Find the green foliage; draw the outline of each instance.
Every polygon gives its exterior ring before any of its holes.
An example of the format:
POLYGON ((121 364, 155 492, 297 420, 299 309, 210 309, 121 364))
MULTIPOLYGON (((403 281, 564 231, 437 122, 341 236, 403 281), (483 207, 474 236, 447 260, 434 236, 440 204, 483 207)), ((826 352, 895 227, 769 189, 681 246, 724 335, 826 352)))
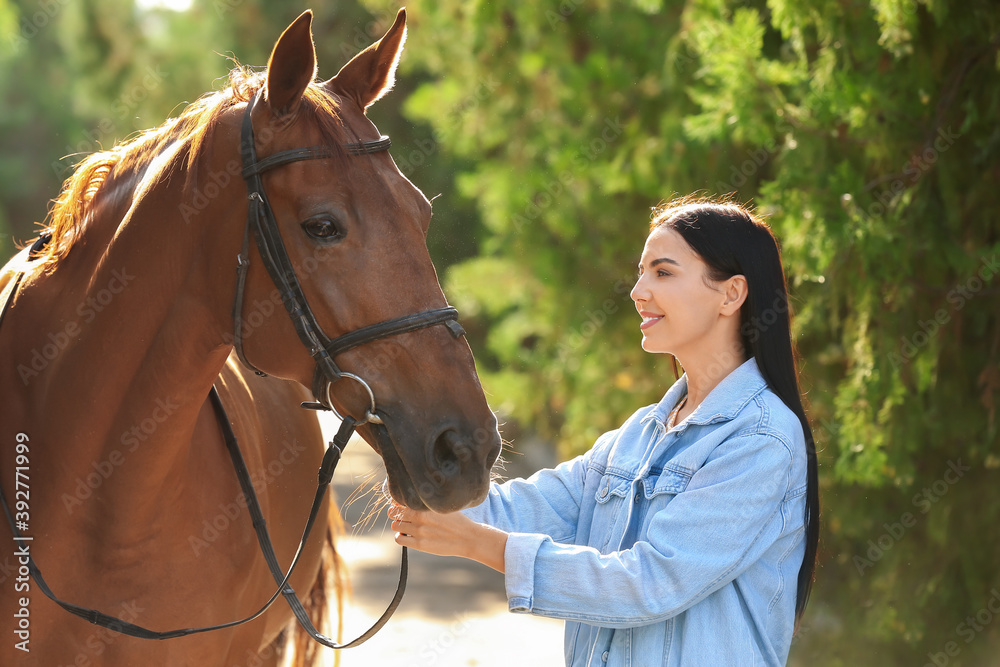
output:
MULTIPOLYGON (((1000 10, 992 0, 670 0, 516 2, 512 0, 416 0, 408 6, 410 32, 396 91, 369 110, 378 127, 393 137, 393 155, 403 172, 436 201, 429 245, 450 298, 462 311, 490 399, 506 417, 561 443, 567 455, 582 450, 639 406, 657 400, 674 378, 669 364, 643 353, 629 292, 652 206, 676 194, 704 191, 754 202, 780 238, 795 311, 794 331, 820 457, 823 528, 817 586, 791 657, 794 665, 925 664, 955 641, 948 665, 989 665, 1000 641, 1000 622, 975 619, 1000 587, 1000 505, 994 492, 1000 464, 996 403, 1000 387, 1000 160, 1000 10)), ((224 56, 263 66, 275 37, 302 7, 258 0, 198 0, 181 12, 131 0, 0 1, 0 232, 0 255, 13 253, 13 240, 28 240, 75 157, 157 124, 221 80, 232 64, 224 56)), ((321 77, 327 77, 387 28, 399 6, 382 0, 367 3, 314 1, 321 77)))
MULTIPOLYGON (((0 0, 0 181, 0 257, 14 253, 15 245, 32 237, 71 167, 90 152, 111 146, 139 130, 155 126, 204 93, 222 86, 234 60, 262 68, 278 35, 305 7, 295 3, 276 3, 263 0, 194 0, 186 11, 172 11, 167 2, 124 0, 0 0)), ((393 153, 402 170, 431 196, 451 191, 451 182, 458 163, 432 140, 427 126, 406 121, 399 110, 410 90, 421 81, 421 74, 411 72, 399 77, 398 90, 370 109, 370 116, 393 140, 393 153)), ((392 22, 396 8, 374 16, 354 1, 313 2, 320 77, 331 77, 348 59, 380 37, 392 22)), ((445 196, 434 203, 438 215, 427 242, 440 267, 474 254, 478 221, 470 201, 445 196)))
POLYGON ((642 353, 628 294, 651 207, 676 193, 705 191, 754 201, 781 240, 795 311, 795 335, 820 453, 825 518, 817 592, 793 656, 804 664, 918 664, 956 639, 962 650, 949 664, 976 665, 996 644, 1000 623, 973 632, 967 646, 960 623, 989 599, 1000 549, 996 526, 1000 505, 992 493, 999 470, 995 396, 1000 388, 1000 287, 998 279, 1000 108, 1000 11, 993 2, 800 0, 544 3, 444 1, 411 3, 410 57, 434 77, 408 98, 406 113, 431 125, 448 151, 470 162, 454 186, 476 202, 485 227, 478 256, 449 271, 446 288, 483 336, 476 349, 486 387, 497 406, 562 444, 566 454, 582 451, 639 405, 657 400, 673 378, 668 366, 642 353))

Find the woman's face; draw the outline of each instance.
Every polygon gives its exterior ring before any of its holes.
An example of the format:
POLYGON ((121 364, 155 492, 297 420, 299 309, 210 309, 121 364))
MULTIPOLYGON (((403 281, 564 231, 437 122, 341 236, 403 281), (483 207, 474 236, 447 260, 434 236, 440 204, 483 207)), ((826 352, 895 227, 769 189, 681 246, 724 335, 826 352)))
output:
POLYGON ((639 276, 630 294, 641 317, 642 346, 645 351, 656 353, 669 353, 680 357, 713 339, 713 329, 718 323, 721 305, 725 299, 724 291, 707 280, 707 265, 690 247, 680 234, 672 229, 661 227, 651 232, 646 241, 638 268, 639 276))

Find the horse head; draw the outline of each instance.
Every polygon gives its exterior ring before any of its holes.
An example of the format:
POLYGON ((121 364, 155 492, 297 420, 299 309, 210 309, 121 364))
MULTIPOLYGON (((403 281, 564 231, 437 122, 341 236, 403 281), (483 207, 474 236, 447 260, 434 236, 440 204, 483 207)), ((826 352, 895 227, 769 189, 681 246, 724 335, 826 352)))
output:
MULTIPOLYGON (((386 35, 349 61, 332 79, 318 83, 310 11, 303 14, 286 29, 273 48, 262 88, 253 92, 252 138, 258 164, 281 162, 259 175, 278 231, 315 322, 330 339, 377 324, 428 311, 440 312, 447 304, 425 243, 432 212, 430 201, 401 173, 388 153, 377 149, 354 156, 350 147, 377 145, 380 134, 364 112, 390 89, 405 37, 405 13, 401 10, 386 35), (305 146, 313 153, 285 161, 278 154, 296 157, 305 146)), ((265 373, 297 381, 313 389, 319 401, 328 398, 340 414, 371 417, 358 430, 385 462, 391 496, 412 508, 451 511, 480 502, 487 492, 491 468, 502 446, 495 418, 484 397, 470 348, 455 323, 442 323, 381 337, 334 354, 332 361, 346 376, 333 381, 316 370, 324 351, 304 338, 295 313, 267 317, 237 346, 242 356, 265 373)), ((266 269, 262 251, 251 243, 242 304, 276 302, 274 274, 266 269)), ((243 305, 234 326, 237 334, 248 308, 243 305)))

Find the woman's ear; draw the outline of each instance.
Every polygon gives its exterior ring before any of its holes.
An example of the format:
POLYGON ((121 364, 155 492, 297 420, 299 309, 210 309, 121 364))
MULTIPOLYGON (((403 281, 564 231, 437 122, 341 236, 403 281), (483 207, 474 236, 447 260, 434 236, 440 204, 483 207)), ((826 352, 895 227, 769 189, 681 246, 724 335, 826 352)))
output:
POLYGON ((741 275, 735 275, 727 279, 723 284, 723 292, 725 299, 720 309, 720 314, 727 316, 738 314, 748 295, 748 285, 745 276, 741 275))

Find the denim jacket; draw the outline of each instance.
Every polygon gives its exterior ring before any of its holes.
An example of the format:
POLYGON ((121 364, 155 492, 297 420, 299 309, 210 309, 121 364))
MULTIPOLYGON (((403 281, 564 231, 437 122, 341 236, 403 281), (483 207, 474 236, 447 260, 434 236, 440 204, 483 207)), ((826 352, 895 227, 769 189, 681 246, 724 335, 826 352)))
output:
POLYGON ((670 412, 687 390, 686 375, 674 384, 659 403, 638 410, 619 429, 603 434, 586 454, 530 477, 493 485, 482 505, 464 511, 469 517, 510 532, 505 551, 505 582, 510 611, 565 619, 565 664, 575 667, 730 666, 785 665, 793 634, 797 579, 804 553, 806 458, 803 430, 797 418, 767 386, 752 358, 722 380, 689 417, 669 431, 665 427, 670 412))

